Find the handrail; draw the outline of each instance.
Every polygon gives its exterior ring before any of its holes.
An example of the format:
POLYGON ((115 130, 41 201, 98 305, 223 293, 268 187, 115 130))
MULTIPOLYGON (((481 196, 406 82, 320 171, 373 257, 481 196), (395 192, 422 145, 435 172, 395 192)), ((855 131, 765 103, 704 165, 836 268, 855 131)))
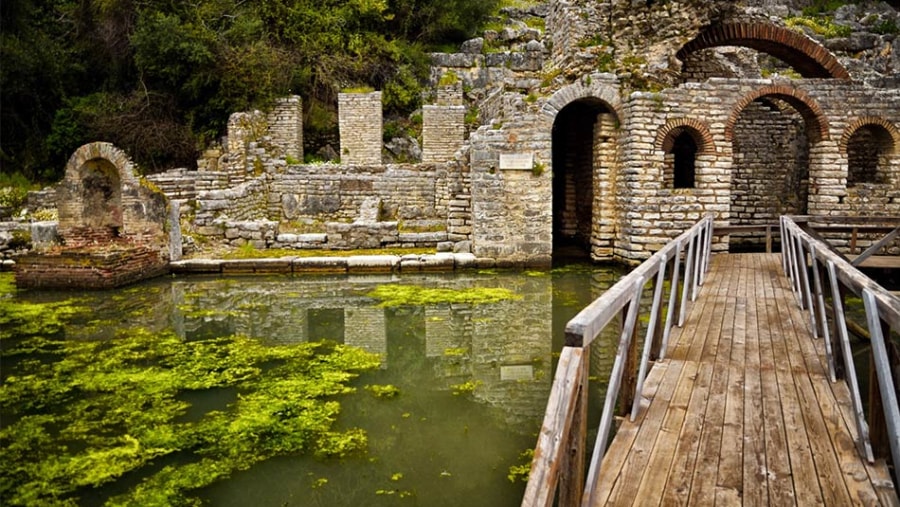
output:
POLYGON ((782 236, 790 247, 782 249, 783 267, 791 282, 800 307, 809 311, 811 329, 816 338, 820 330, 825 343, 829 375, 832 382, 836 381, 836 359, 832 350, 837 344, 846 372, 846 379, 850 392, 858 438, 856 443, 860 454, 870 462, 874 461, 869 425, 863 407, 845 319, 841 287, 845 288, 863 299, 884 415, 884 421, 892 459, 895 466, 900 465, 900 410, 881 323, 887 323, 891 329, 900 330, 900 299, 863 274, 840 255, 830 250, 828 246, 800 228, 792 217, 782 216, 781 221, 782 236), (827 280, 830 289, 833 314, 834 337, 830 332, 825 303, 823 277, 827 280))
POLYGON ((636 417, 640 402, 640 395, 658 334, 657 321, 661 319, 663 304, 667 305, 658 357, 665 357, 670 331, 675 322, 675 307, 681 308, 676 321, 679 327, 683 325, 687 303, 696 299, 699 288, 704 282, 708 268, 713 234, 713 216, 707 215, 692 227, 671 241, 619 281, 570 320, 566 327, 566 344, 562 352, 536 447, 529 479, 522 502, 522 506, 551 506, 559 486, 559 505, 590 504, 594 490, 595 480, 606 446, 627 361, 636 351, 632 345, 644 287, 649 280, 655 281, 649 322, 640 357, 640 366, 635 380, 631 408, 631 420, 636 417), (624 310, 625 315, 615 360, 611 373, 598 435, 596 439, 586 484, 583 470, 586 435, 589 348, 596 337, 624 310), (663 302, 667 267, 671 263, 671 284, 667 301, 663 302), (680 280, 683 253, 685 276, 680 280), (679 282, 682 286, 679 297, 679 282))

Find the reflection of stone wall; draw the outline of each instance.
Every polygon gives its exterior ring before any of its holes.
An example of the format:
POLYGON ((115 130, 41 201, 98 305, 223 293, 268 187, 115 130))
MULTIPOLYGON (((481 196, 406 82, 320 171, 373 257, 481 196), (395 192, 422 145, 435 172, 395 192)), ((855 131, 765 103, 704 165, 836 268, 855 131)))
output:
POLYGON ((375 307, 368 308, 346 308, 344 316, 344 344, 361 348, 369 352, 380 354, 387 361, 387 336, 385 312, 383 308, 375 307))

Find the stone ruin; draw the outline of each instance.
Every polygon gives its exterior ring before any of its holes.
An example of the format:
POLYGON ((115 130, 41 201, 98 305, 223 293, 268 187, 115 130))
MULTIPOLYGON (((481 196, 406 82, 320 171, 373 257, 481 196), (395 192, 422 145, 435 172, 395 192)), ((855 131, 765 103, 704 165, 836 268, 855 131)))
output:
MULTIPOLYGON (((206 244, 298 249, 353 249, 367 247, 428 247, 447 252, 469 252, 504 266, 547 265, 562 248, 576 246, 594 259, 638 263, 705 214, 712 213, 718 226, 772 223, 779 214, 900 216, 900 52, 892 49, 898 38, 866 32, 864 22, 900 23, 900 14, 883 4, 870 14, 848 5, 836 14, 861 29, 846 38, 826 39, 789 28, 782 19, 789 9, 781 2, 633 2, 626 0, 595 2, 553 0, 527 9, 507 9, 508 27, 464 43, 457 54, 432 54, 432 94, 422 110, 421 161, 385 164, 380 92, 339 94, 340 162, 303 164, 303 111, 301 97, 285 97, 269 112, 234 113, 222 148, 205 152, 196 171, 179 169, 147 177, 167 195, 186 248, 206 244)), ((131 234, 124 192, 121 220, 113 211, 89 222, 100 235, 131 234)), ((60 207, 60 232, 81 237, 65 217, 81 214, 60 207)), ((715 237, 713 249, 725 251, 736 238, 715 237)))
POLYGON ((132 162, 125 153, 109 143, 96 142, 82 146, 71 157, 66 167, 64 179, 56 188, 56 199, 59 216, 58 229, 59 244, 48 243, 42 248, 18 258, 15 267, 16 284, 21 287, 110 288, 167 273, 171 256, 166 196, 146 181, 137 177, 132 162))

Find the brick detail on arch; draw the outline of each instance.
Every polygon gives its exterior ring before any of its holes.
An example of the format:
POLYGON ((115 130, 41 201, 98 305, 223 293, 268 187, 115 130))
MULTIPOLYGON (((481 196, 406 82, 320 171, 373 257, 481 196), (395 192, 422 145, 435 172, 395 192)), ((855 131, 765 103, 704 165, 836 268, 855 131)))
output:
POLYGON ((889 133, 893 141, 893 153, 900 153, 900 130, 897 126, 883 118, 867 116, 859 118, 847 125, 843 133, 839 142, 839 147, 840 151, 843 155, 847 155, 847 149, 850 139, 857 130, 863 127, 875 125, 882 127, 889 133))
POLYGON ((733 142, 734 128, 742 111, 750 104, 756 100, 765 97, 773 97, 783 100, 796 108, 807 123, 807 129, 811 143, 829 139, 829 124, 819 104, 803 91, 792 86, 782 85, 770 85, 750 92, 737 102, 725 126, 725 138, 728 143, 733 142))
POLYGON ((618 90, 611 86, 602 83, 584 84, 585 79, 556 91, 542 107, 542 113, 553 120, 561 110, 574 101, 587 98, 599 99, 614 113, 619 121, 623 119, 622 105, 618 90))
POLYGON ((675 118, 668 121, 664 126, 659 129, 654 143, 654 147, 666 153, 672 150, 674 141, 680 131, 685 130, 691 135, 698 146, 698 154, 715 154, 715 146, 714 141, 707 125, 703 122, 695 119, 687 118, 675 118))
POLYGON ((80 184, 80 175, 79 171, 84 164, 92 160, 101 159, 107 160, 116 168, 121 183, 137 184, 138 182, 133 162, 125 152, 108 142, 92 142, 79 147, 72 155, 66 165, 64 179, 72 183, 80 184))
POLYGON ((802 34, 780 26, 765 23, 735 22, 711 26, 681 48, 676 55, 682 61, 691 53, 707 48, 723 46, 742 46, 764 52, 780 59, 788 64, 806 78, 827 78, 850 79, 848 71, 827 49, 814 40, 802 34))

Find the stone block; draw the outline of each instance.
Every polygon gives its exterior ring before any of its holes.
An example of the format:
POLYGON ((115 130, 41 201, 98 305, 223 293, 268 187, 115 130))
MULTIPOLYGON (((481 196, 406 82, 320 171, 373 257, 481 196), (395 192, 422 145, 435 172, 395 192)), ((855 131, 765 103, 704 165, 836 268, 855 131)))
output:
POLYGON ((294 273, 343 273, 347 271, 348 267, 348 259, 345 257, 297 257, 292 260, 292 268, 294 273))
POLYGON ((352 256, 347 258, 347 270, 352 273, 357 272, 377 272, 392 271, 399 266, 400 261, 400 257, 393 255, 373 255, 369 256, 352 256))

